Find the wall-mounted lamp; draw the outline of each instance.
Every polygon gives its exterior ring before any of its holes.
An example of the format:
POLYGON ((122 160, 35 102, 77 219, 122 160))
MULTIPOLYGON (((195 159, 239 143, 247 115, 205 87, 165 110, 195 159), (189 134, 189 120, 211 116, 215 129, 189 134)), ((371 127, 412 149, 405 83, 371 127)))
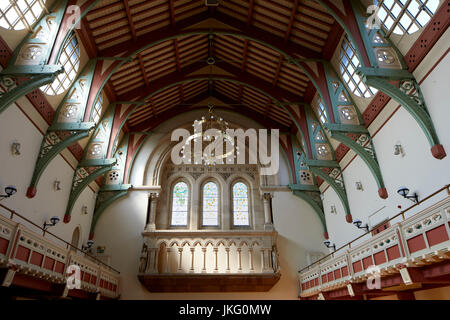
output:
POLYGON ((406 187, 402 186, 401 188, 400 186, 397 192, 398 194, 407 199, 409 199, 414 202, 417 203, 418 203, 418 197, 417 193, 415 193, 412 195, 408 196, 410 190, 406 187))
POLYGON ((83 214, 87 215, 88 213, 88 207, 85 205, 83 205, 81 209, 82 210, 82 214, 83 214))
POLYGON ((61 189, 61 182, 59 180, 55 180, 54 183, 54 190, 56 191, 60 191, 61 189))
POLYGON ((94 243, 94 241, 92 240, 88 240, 85 247, 85 245, 82 245, 82 250, 85 251, 90 250, 92 246, 94 243))
POLYGON ((361 182, 359 181, 357 182, 355 182, 356 191, 357 190, 363 191, 363 186, 361 182))
POLYGON ((335 205, 332 205, 330 209, 330 212, 333 214, 337 214, 337 210, 335 205))
POLYGON ((336 251, 336 246, 335 244, 331 245, 331 242, 329 240, 325 240, 324 243, 324 245, 328 248, 333 248, 333 251, 336 251))
POLYGON ((17 142, 13 142, 11 145, 11 151, 12 155, 16 155, 17 156, 21 154, 20 150, 21 146, 21 144, 17 142))
POLYGON ((364 230, 369 231, 369 228, 367 222, 363 227, 362 225, 362 221, 358 219, 355 219, 353 222, 354 225, 359 229, 366 229, 364 230))
POLYGON ((401 155, 403 158, 404 154, 405 156, 403 148, 401 144, 396 144, 394 147, 394 155, 401 155))
POLYGON ((17 192, 17 188, 14 186, 8 186, 6 187, 5 188, 5 194, 3 195, 0 194, 0 200, 11 197, 13 195, 17 192))
POLYGON ((56 216, 54 216, 49 219, 51 221, 49 222, 50 223, 44 222, 44 230, 45 230, 49 227, 55 226, 60 220, 60 218, 56 216))

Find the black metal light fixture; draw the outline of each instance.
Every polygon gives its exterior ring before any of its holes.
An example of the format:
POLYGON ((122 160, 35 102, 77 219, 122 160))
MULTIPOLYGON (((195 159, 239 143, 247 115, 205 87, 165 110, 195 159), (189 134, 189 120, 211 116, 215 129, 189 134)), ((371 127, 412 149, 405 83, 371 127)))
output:
POLYGON ((333 248, 333 251, 336 251, 336 246, 335 244, 331 245, 331 242, 329 240, 325 240, 324 243, 324 245, 328 248, 333 248))
POLYGON ((91 248, 94 243, 94 241, 92 240, 88 240, 86 243, 86 245, 82 245, 82 249, 83 251, 87 251, 91 249, 91 248))
POLYGON ((17 192, 17 188, 16 187, 11 185, 12 186, 9 186, 5 187, 5 193, 4 195, 0 195, 0 199, 3 199, 8 198, 15 194, 17 192))
POLYGON ((358 219, 355 219, 353 222, 353 223, 356 227, 360 229, 365 229, 368 233, 369 229, 367 222, 363 227, 362 225, 362 221, 358 219))
POLYGON ((410 190, 406 187, 402 186, 401 188, 400 186, 397 192, 397 193, 406 199, 409 199, 414 202, 417 203, 419 202, 417 193, 415 193, 412 195, 408 195, 410 190))
POLYGON ((44 222, 44 230, 45 230, 49 227, 55 226, 60 220, 60 218, 56 216, 54 216, 49 219, 50 223, 44 222))

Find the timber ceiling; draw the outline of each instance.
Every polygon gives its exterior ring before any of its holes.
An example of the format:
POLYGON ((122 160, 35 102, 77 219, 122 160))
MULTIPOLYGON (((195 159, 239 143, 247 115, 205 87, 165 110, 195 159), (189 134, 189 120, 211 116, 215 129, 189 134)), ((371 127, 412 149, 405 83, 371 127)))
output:
MULTIPOLYGON (((293 125, 286 110, 274 102, 271 97, 284 101, 295 102, 309 102, 314 92, 311 82, 299 67, 288 61, 277 51, 248 38, 227 34, 216 34, 212 37, 205 34, 186 34, 163 41, 133 56, 132 61, 124 64, 113 75, 109 81, 109 85, 118 101, 145 100, 146 104, 136 109, 128 120, 128 127, 134 131, 150 130, 165 119, 198 105, 212 97, 224 103, 221 107, 238 111, 259 121, 267 126, 288 130, 293 125), (160 84, 167 84, 157 94, 150 95, 160 84), (214 57, 214 66, 207 63, 208 57, 214 57), (251 87, 233 80, 243 80, 251 87), (209 79, 201 76, 217 75, 209 79), (264 92, 254 87, 265 88, 264 92)), ((219 7, 206 7, 204 0, 157 0, 153 1, 139 0, 103 0, 85 17, 87 37, 82 37, 86 47, 94 48, 93 56, 120 56, 124 50, 148 43, 162 34, 188 28, 219 26, 223 29, 235 28, 249 34, 258 34, 295 47, 303 58, 329 59, 336 44, 336 37, 341 27, 320 5, 310 0, 281 1, 261 0, 221 0, 219 7)))

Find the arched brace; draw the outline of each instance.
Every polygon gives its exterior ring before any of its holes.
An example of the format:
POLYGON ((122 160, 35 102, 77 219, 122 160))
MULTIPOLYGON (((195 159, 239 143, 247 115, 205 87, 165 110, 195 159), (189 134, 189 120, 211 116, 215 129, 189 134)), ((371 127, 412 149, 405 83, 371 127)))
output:
POLYGON ((84 151, 83 158, 74 173, 72 184, 71 192, 64 219, 67 224, 70 220, 71 211, 78 197, 85 188, 98 177, 108 172, 118 163, 119 159, 114 157, 112 158, 107 158, 107 151, 110 139, 113 120, 114 120, 115 110, 115 105, 113 108, 109 108, 97 125, 93 134, 92 134, 84 151))
MULTIPOLYGON (((349 205, 346 193, 343 179, 342 174, 342 170, 338 166, 333 168, 329 174, 323 171, 324 165, 320 161, 308 160, 306 159, 305 161, 309 169, 314 175, 318 176, 328 183, 331 186, 338 196, 342 203, 345 211, 345 218, 348 223, 352 223, 353 219, 351 214, 349 205)), ((331 169, 330 164, 325 167, 331 169)))
POLYGON ((51 50, 54 46, 56 35, 64 13, 68 0, 55 1, 49 13, 44 15, 35 25, 32 32, 28 34, 15 50, 11 58, 8 63, 8 67, 0 72, 0 82, 5 88, 6 92, 0 93, 0 113, 21 97, 40 87, 53 82, 58 75, 65 71, 62 66, 48 63, 51 50))
POLYGON ((385 93, 398 102, 405 108, 418 123, 425 135, 431 147, 431 152, 434 157, 438 159, 442 159, 447 156, 444 147, 440 143, 431 118, 427 110, 424 98, 421 92, 419 84, 407 70, 396 70, 359 68, 358 72, 366 84, 376 88, 385 93), (393 79, 397 85, 391 84, 393 79))
POLYGON ((294 195, 307 202, 312 208, 316 213, 319 218, 324 230, 324 238, 328 240, 328 233, 326 224, 325 215, 323 209, 322 201, 321 201, 319 192, 315 192, 305 191, 294 190, 293 193, 294 195))
POLYGON ((26 95, 42 86, 52 83, 58 75, 64 72, 64 67, 57 65, 59 66, 31 66, 23 67, 17 66, 9 67, 0 73, 0 85, 5 88, 5 92, 0 92, 0 114, 21 97, 26 95))
POLYGON ((37 186, 40 178, 45 169, 52 160, 57 155, 72 144, 81 139, 88 137, 93 126, 81 126, 80 124, 77 131, 75 127, 70 131, 47 131, 42 142, 30 185, 27 190, 26 196, 29 198, 33 198, 37 192, 37 186), (62 139, 59 137, 65 137, 62 139))
POLYGON ((97 198, 91 225, 89 237, 90 241, 94 239, 94 234, 96 225, 100 217, 105 210, 113 203, 117 200, 127 195, 128 194, 128 190, 132 185, 122 185, 123 190, 118 190, 108 191, 100 190, 97 198))
POLYGON ((289 186, 293 193, 295 195, 308 203, 312 207, 314 211, 317 215, 324 229, 324 235, 325 239, 328 239, 327 227, 326 226, 325 216, 323 210, 323 204, 320 195, 319 189, 314 185, 309 185, 298 183, 300 177, 296 177, 297 175, 301 175, 301 173, 297 174, 299 172, 298 167, 297 161, 294 160, 296 156, 300 151, 300 149, 294 146, 291 137, 288 136, 287 145, 281 143, 282 148, 281 149, 284 156, 288 159, 287 163, 288 163, 291 181, 292 182, 289 186), (287 153, 290 152, 290 155, 287 153))
POLYGON ((329 120, 325 123, 323 125, 331 137, 341 142, 351 149, 362 158, 372 173, 378 185, 378 195, 385 200, 388 196, 381 173, 381 172, 371 137, 367 129, 363 126, 364 122, 360 112, 349 93, 342 82, 337 75, 331 64, 326 64, 325 69, 326 79, 328 83, 328 91, 333 111, 335 115, 336 123, 331 123, 329 120))
POLYGON ((65 97, 57 108, 52 124, 48 129, 43 138, 31 181, 30 185, 27 191, 27 197, 32 198, 36 195, 38 182, 44 170, 55 156, 77 141, 88 136, 90 132, 95 126, 95 122, 83 122, 83 119, 95 69, 96 61, 92 59, 86 66, 71 86, 65 97))
POLYGON ((370 170, 377 184, 378 188, 378 193, 381 199, 386 199, 388 196, 387 190, 385 187, 381 172, 375 153, 372 140, 370 136, 367 131, 363 132, 358 132, 356 137, 356 141, 347 135, 348 133, 348 129, 341 132, 337 129, 338 130, 330 130, 330 136, 335 139, 343 143, 352 149, 357 154, 361 157, 366 164, 370 170))
POLYGON ((106 208, 116 200, 126 195, 131 187, 131 184, 124 184, 125 174, 125 170, 127 159, 131 156, 130 154, 134 150, 128 146, 130 139, 129 134, 126 134, 122 140, 114 155, 116 162, 105 175, 104 182, 97 197, 94 211, 94 215, 91 224, 90 238, 93 239, 96 224, 99 218, 106 208))
POLYGON ((431 146, 431 152, 434 157, 438 159, 443 159, 446 155, 444 148, 440 143, 430 116, 427 110, 424 98, 420 90, 420 86, 414 76, 407 70, 407 66, 401 53, 390 41, 384 38, 384 33, 382 29, 367 29, 366 24, 368 17, 364 11, 364 8, 359 0, 351 0, 343 2, 345 13, 339 10, 331 0, 315 0, 328 10, 344 29, 354 45, 361 61, 362 67, 358 69, 358 74, 362 79, 365 84, 373 87, 385 93, 398 102, 412 115, 424 132, 431 146), (394 85, 390 84, 392 79, 396 79, 397 83, 394 85))
POLYGON ((79 196, 86 187, 97 178, 110 170, 116 162, 116 159, 98 159, 94 160, 86 160, 80 163, 74 173, 70 195, 64 218, 64 222, 66 223, 70 222, 71 216, 71 212, 74 205, 79 196))

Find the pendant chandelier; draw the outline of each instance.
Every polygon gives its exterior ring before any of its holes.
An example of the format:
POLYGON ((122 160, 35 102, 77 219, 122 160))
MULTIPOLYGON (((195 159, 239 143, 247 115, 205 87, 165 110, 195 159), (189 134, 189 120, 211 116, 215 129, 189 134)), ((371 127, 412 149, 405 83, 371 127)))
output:
MULTIPOLYGON (((185 148, 191 148, 191 142, 195 144, 201 144, 201 149, 194 147, 194 151, 191 155, 194 159, 194 164, 203 164, 209 166, 213 166, 224 161, 230 157, 234 159, 234 150, 239 155, 239 147, 235 145, 234 138, 227 133, 228 128, 228 122, 221 117, 216 115, 213 110, 214 104, 210 103, 208 106, 209 109, 206 115, 202 116, 200 120, 195 120, 192 126, 194 129, 194 134, 190 135, 181 150, 184 160, 188 154, 185 148), (214 131, 206 132, 211 129, 214 129, 214 131)), ((189 158, 187 163, 190 163, 189 158)))

